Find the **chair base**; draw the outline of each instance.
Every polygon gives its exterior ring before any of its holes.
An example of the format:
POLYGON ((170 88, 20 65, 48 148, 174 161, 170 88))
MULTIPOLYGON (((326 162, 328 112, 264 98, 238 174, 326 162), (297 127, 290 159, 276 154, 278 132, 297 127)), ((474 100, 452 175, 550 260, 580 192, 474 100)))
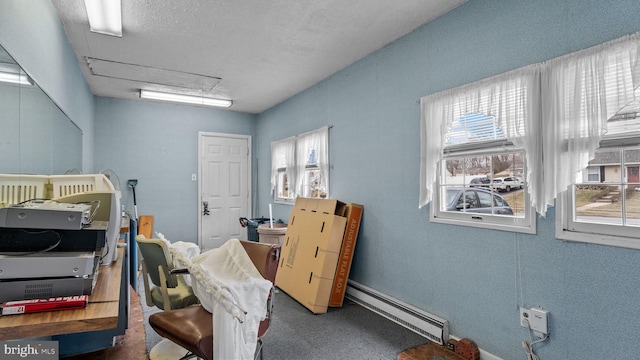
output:
POLYGON ((184 348, 167 339, 163 339, 150 350, 149 355, 149 360, 184 360, 196 357, 184 348))

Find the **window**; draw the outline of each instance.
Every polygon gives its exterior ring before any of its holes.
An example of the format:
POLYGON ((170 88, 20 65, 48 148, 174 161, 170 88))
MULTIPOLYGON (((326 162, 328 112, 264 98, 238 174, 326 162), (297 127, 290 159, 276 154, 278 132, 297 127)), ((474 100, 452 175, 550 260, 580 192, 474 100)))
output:
POLYGON ((495 228, 496 224, 503 224, 505 229, 512 229, 514 224, 521 224, 526 228, 528 224, 527 213, 526 184, 519 181, 518 177, 504 175, 513 173, 521 176, 525 173, 524 152, 516 150, 508 152, 501 148, 489 151, 486 155, 475 155, 459 157, 443 156, 443 162, 444 166, 442 179, 439 185, 442 201, 434 200, 434 205, 439 202, 439 209, 432 216, 432 221, 450 223, 463 223, 469 220, 474 221, 474 226, 486 227, 482 223, 489 223, 491 228, 495 228))
POLYGON ((593 166, 589 166, 587 169, 587 182, 600 182, 600 174, 601 168, 599 167, 593 166))
POLYGON ((636 191, 640 193, 640 182, 637 178, 640 171, 640 32, 581 51, 458 88, 421 98, 421 140, 420 207, 431 202, 431 220, 518 231, 535 232, 534 216, 530 207, 544 217, 548 206, 556 205, 556 236, 561 239, 635 248, 640 249, 640 241, 633 233, 640 225, 640 209, 636 209, 636 191), (495 194, 520 187, 526 190, 522 198, 523 210, 514 210, 512 215, 495 212, 499 202, 506 202, 512 209, 511 198, 496 198, 495 194), (480 189, 489 189, 495 198, 489 216, 479 216, 473 200, 480 189), (463 194, 474 188, 476 194, 452 207, 446 202, 449 188, 459 187, 463 194), (504 174, 496 171, 505 157, 511 165, 504 174), (504 226, 504 219, 513 219, 510 225, 504 226), (482 163, 485 168, 478 169, 477 163, 482 163))
POLYGON ((274 202, 294 204, 296 197, 328 198, 329 193, 328 126, 296 136, 277 141, 272 143, 272 190, 274 194, 274 202))
POLYGON ((459 88, 421 98, 422 115, 421 128, 422 160, 421 165, 421 190, 420 207, 431 202, 430 221, 513 231, 535 233, 535 214, 532 208, 529 185, 524 179, 530 178, 528 162, 539 162, 536 150, 539 143, 539 118, 537 108, 539 101, 539 79, 536 66, 498 76, 459 88))
POLYGON ((636 34, 567 56, 552 63, 547 76, 550 82, 555 83, 554 94, 549 100, 549 112, 555 115, 554 124, 549 123, 550 131, 557 132, 557 136, 546 140, 545 148, 557 151, 554 162, 545 163, 545 179, 557 178, 555 185, 561 190, 566 190, 557 198, 556 225, 556 236, 560 239, 609 245, 640 249, 640 241, 637 236, 640 225, 640 180, 637 175, 640 165, 640 71, 638 52, 640 45, 640 35, 636 34))

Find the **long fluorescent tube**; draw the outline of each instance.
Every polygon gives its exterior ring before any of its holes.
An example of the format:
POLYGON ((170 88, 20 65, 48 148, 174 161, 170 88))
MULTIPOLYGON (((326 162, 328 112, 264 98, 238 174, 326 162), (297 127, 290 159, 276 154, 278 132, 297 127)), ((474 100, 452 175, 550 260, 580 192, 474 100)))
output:
POLYGON ((14 84, 27 85, 32 86, 33 84, 30 80, 30 79, 26 74, 22 73, 0 72, 0 82, 10 83, 14 84))
POLYGON ((185 103, 191 104, 212 106, 219 107, 230 107, 233 103, 231 100, 219 99, 188 95, 160 92, 141 89, 140 92, 140 97, 146 99, 158 100, 165 101, 185 103))
POLYGON ((122 37, 121 0, 85 0, 85 4, 90 24, 90 30, 97 33, 114 36, 122 37))
POLYGON ((0 82, 32 86, 34 83, 32 79, 28 75, 22 71, 18 65, 13 63, 4 63, 0 62, 0 82))

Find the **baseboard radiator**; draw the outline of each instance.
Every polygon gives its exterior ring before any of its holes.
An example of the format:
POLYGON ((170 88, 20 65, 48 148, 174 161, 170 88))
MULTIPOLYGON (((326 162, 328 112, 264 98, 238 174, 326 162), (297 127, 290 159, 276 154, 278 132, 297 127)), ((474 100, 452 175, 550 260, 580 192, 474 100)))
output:
POLYGON ((448 341, 449 335, 449 330, 448 321, 428 313, 356 282, 349 279, 345 297, 373 311, 406 328, 417 333, 438 344, 443 345, 448 341))

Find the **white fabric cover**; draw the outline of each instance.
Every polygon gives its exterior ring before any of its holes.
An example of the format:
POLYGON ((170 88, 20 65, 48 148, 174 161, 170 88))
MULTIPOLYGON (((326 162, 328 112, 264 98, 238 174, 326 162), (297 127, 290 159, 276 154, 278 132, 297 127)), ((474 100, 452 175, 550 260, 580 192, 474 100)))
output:
POLYGON ((264 319, 267 313, 267 301, 272 286, 271 282, 263 278, 251 260, 238 239, 230 239, 221 247, 209 250, 193 258, 188 267, 192 278, 194 292, 200 301, 203 307, 213 315, 214 345, 214 359, 219 360, 234 359, 253 359, 257 343, 258 330, 260 321, 264 319))
MULTIPOLYGON (((200 255, 200 249, 196 243, 179 241, 174 243, 170 243, 169 250, 172 256, 174 268, 179 269, 188 268, 188 263, 185 259, 190 261, 197 256, 200 255)), ((193 286, 191 276, 184 276, 185 283, 190 286, 193 286)))
MULTIPOLYGON (((173 266, 176 269, 180 269, 187 268, 191 260, 196 256, 200 254, 200 249, 197 244, 190 242, 176 241, 178 242, 170 242, 162 233, 156 232, 157 238, 162 240, 166 242, 169 252, 172 256, 173 266)), ((191 278, 187 276, 184 276, 185 283, 192 287, 191 278)))

